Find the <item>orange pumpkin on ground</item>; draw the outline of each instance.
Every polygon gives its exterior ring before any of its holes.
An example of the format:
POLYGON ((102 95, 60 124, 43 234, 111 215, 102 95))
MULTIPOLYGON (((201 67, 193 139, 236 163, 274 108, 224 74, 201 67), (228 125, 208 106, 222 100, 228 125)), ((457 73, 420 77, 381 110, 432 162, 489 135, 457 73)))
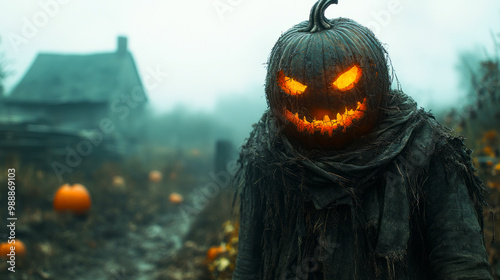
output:
POLYGON ((112 178, 112 185, 115 187, 123 187, 125 186, 125 182, 124 178, 118 175, 112 178))
POLYGON ((493 167, 494 171, 500 171, 500 163, 497 164, 493 167))
POLYGON ((53 206, 54 210, 59 211, 70 211, 76 214, 84 214, 90 210, 91 206, 91 199, 90 195, 88 191, 83 185, 79 184, 70 185, 68 184, 63 184, 57 191, 54 197, 53 206))
POLYGON ((161 181, 162 179, 162 174, 161 172, 157 170, 154 170, 149 173, 149 178, 150 182, 157 183, 161 181))
POLYGON ((211 261, 212 261, 216 258, 222 253, 226 251, 226 246, 211 246, 207 252, 207 259, 211 261))
POLYGON ((10 244, 7 242, 0 243, 0 255, 1 257, 8 258, 7 253, 8 255, 11 251, 11 247, 15 247, 15 255, 16 257, 21 256, 25 256, 26 254, 26 248, 23 242, 17 239, 15 239, 15 244, 10 244))
POLYGON ((169 201, 174 204, 179 204, 183 202, 183 196, 178 193, 172 192, 174 193, 171 193, 169 197, 169 201))

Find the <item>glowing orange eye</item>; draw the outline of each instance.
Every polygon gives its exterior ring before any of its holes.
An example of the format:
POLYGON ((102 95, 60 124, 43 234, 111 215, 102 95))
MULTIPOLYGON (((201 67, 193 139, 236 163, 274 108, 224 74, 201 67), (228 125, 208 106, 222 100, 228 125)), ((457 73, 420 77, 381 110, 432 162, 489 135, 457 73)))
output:
POLYGON ((360 68, 356 66, 353 66, 348 70, 343 73, 333 82, 333 86, 338 89, 343 91, 347 90, 352 89, 359 80, 361 76, 362 72, 360 68))
POLYGON ((286 77, 281 69, 278 73, 278 83, 282 90, 291 95, 299 95, 303 93, 306 89, 308 87, 304 85, 297 81, 292 78, 286 77))

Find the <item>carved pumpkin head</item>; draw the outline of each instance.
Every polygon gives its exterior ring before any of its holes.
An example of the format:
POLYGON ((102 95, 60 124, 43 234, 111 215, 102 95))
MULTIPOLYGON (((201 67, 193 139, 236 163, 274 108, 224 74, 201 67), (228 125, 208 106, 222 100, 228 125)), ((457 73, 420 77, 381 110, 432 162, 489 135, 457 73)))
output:
POLYGON ((285 126, 285 132, 289 138, 307 147, 326 148, 340 148, 372 130, 377 121, 380 106, 384 97, 391 89, 385 50, 370 30, 349 19, 341 18, 330 20, 325 18, 324 11, 332 3, 336 4, 338 0, 320 0, 312 8, 309 21, 303 22, 293 27, 281 36, 275 45, 269 58, 266 85, 266 93, 269 105, 272 111, 285 126))

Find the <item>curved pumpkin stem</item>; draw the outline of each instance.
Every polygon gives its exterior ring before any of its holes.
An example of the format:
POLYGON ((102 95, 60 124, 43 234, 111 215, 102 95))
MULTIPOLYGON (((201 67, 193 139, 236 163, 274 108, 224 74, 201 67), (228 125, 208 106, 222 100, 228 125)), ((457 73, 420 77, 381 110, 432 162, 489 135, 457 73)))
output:
POLYGON ((332 4, 338 4, 338 0, 320 0, 315 3, 311 10, 310 14, 309 23, 305 30, 306 32, 310 32, 312 33, 320 31, 331 28, 331 25, 326 18, 324 14, 327 7, 332 4))

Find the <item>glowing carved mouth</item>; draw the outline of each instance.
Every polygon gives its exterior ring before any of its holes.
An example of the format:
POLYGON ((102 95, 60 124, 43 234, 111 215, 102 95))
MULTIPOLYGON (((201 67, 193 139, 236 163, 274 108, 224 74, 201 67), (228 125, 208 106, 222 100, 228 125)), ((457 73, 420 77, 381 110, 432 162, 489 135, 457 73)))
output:
POLYGON ((333 134, 333 131, 342 128, 345 133, 347 128, 354 122, 361 119, 364 115, 367 108, 366 103, 366 98, 364 98, 362 102, 358 102, 356 109, 352 110, 348 110, 346 106, 344 114, 337 113, 336 119, 331 119, 329 115, 325 115, 322 120, 316 120, 308 121, 305 116, 301 119, 298 115, 298 113, 294 114, 288 110, 286 110, 285 115, 287 120, 295 124, 299 132, 300 131, 306 131, 312 135, 315 131, 320 131, 321 134, 325 134, 327 131, 330 138, 333 134))

